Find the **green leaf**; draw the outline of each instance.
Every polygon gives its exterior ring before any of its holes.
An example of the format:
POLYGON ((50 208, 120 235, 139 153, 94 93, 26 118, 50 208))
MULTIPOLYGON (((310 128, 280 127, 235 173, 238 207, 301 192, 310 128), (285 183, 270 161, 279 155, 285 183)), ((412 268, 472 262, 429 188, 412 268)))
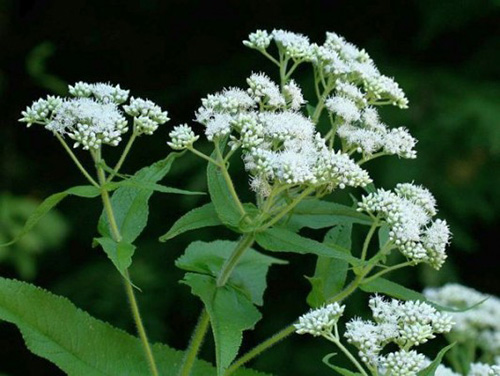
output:
POLYGON ((209 203, 190 211, 176 221, 166 234, 160 237, 160 241, 164 242, 177 236, 185 232, 192 230, 206 227, 222 225, 223 224, 219 218, 212 203, 209 203))
POLYGON ((141 181, 134 178, 130 178, 117 182, 113 182, 106 184, 106 188, 111 191, 121 187, 129 187, 147 190, 163 193, 177 194, 188 195, 204 195, 207 193, 201 192, 191 191, 170 187, 154 183, 150 183, 141 181))
POLYGON ((313 200, 307 200, 299 203, 293 211, 292 215, 286 223, 286 228, 297 231, 304 227, 315 229, 325 228, 344 223, 356 223, 364 225, 370 225, 374 222, 370 217, 357 211, 355 208, 327 201, 313 200))
MULTIPOLYGON (((143 376, 149 373, 143 350, 139 339, 123 331, 92 317, 87 313, 74 306, 70 301, 35 286, 15 280, 0 278, 0 319, 13 324, 18 327, 29 350, 35 354, 52 362, 65 373, 71 376, 143 376)), ((177 376, 184 353, 160 344, 154 344, 153 350, 161 376, 177 376)), ((212 376, 216 374, 214 367, 207 362, 197 360, 193 368, 192 376, 212 376)), ((235 376, 264 376, 263 373, 246 369, 236 371, 235 376)))
POLYGON ((387 224, 383 224, 378 231, 378 235, 379 249, 382 249, 389 239, 389 227, 387 224))
MULTIPOLYGON (((260 253, 250 248, 243 255, 229 278, 228 283, 243 292, 251 299, 254 304, 263 305, 263 296, 266 286, 266 277, 269 267, 273 264, 286 264, 286 262, 260 253)), ((217 240, 209 243, 206 242, 196 241, 190 244, 183 255, 176 260, 176 266, 187 271, 205 274, 213 277, 217 277, 224 263, 229 257, 237 245, 238 242, 217 240)))
POLYGON ((4 244, 0 244, 0 247, 5 247, 14 244, 30 231, 39 221, 42 218, 53 208, 69 195, 72 195, 85 198, 94 198, 100 195, 100 190, 96 187, 89 185, 84 186, 76 186, 68 189, 62 192, 56 193, 50 196, 43 201, 29 217, 20 233, 13 239, 9 242, 4 244))
POLYGON ((129 243, 122 241, 117 243, 112 239, 108 237, 102 237, 100 238, 96 238, 95 240, 103 249, 109 258, 113 263, 117 269, 124 278, 128 279, 126 271, 132 262, 132 257, 135 251, 136 247, 129 243))
POLYGON ((430 304, 440 311, 457 312, 463 312, 472 308, 483 302, 483 300, 472 307, 468 307, 464 309, 457 309, 440 305, 428 300, 423 294, 405 287, 399 284, 380 277, 371 281, 360 284, 360 289, 369 293, 381 293, 402 300, 418 300, 430 304))
POLYGON ((447 353, 446 352, 450 350, 456 343, 455 342, 450 344, 441 350, 436 357, 427 367, 417 373, 418 376, 434 376, 437 369, 440 364, 441 364, 443 356, 447 353))
MULTIPOLYGON (((214 204, 215 210, 222 223, 233 228, 238 228, 242 216, 236 204, 233 199, 222 173, 219 167, 212 163, 208 163, 207 170, 207 180, 208 188, 212 203, 214 204)), ((216 158, 215 153, 211 157, 216 158)))
MULTIPOLYGON (((319 256, 317 260, 315 272, 313 276, 308 278, 312 286, 312 288, 307 298, 308 304, 312 307, 317 307, 342 290, 346 280, 349 266, 348 262, 346 261, 324 256, 319 256)), ((352 223, 345 223, 347 224, 337 226, 328 231, 326 235, 323 243, 327 245, 338 245, 346 249, 350 253, 351 245, 352 223)))
POLYGON ((222 376, 227 368, 235 358, 242 343, 242 334, 244 330, 250 329, 261 319, 261 314, 244 294, 230 285, 226 285, 222 287, 217 287, 215 278, 204 275, 192 273, 187 273, 184 278, 183 282, 190 286, 193 294, 201 298, 208 312, 215 341, 216 349, 217 375, 222 376))
POLYGON ((331 353, 327 355, 322 359, 322 360, 325 365, 339 373, 340 375, 347 376, 356 376, 361 375, 361 373, 353 372, 344 368, 333 365, 330 363, 330 359, 338 354, 334 353, 331 353))
MULTIPOLYGON (((117 189, 113 194, 111 198, 112 205, 117 224, 122 236, 124 242, 129 243, 133 243, 146 226, 149 213, 149 200, 153 193, 151 189, 124 186, 117 189)), ((140 170, 134 175, 132 179, 141 182, 141 184, 154 184, 163 178, 169 171, 174 160, 179 157, 182 153, 171 153, 166 158, 140 170)), ((106 237, 111 237, 106 214, 103 212, 99 221, 98 227, 100 234, 106 237)))
POLYGON ((258 244, 267 250, 275 252, 290 252, 302 254, 314 254, 346 261, 354 265, 359 265, 361 260, 350 255, 350 251, 347 249, 338 245, 331 244, 327 245, 301 236, 291 231, 280 228, 272 228, 256 234, 256 240, 258 244))

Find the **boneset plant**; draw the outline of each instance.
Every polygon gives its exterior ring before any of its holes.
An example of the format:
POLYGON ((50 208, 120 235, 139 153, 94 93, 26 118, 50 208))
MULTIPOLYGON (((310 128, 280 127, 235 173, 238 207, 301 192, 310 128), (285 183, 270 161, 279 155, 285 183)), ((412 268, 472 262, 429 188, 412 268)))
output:
MULTIPOLYGON (((100 246, 122 276, 139 334, 139 340, 88 316, 66 300, 22 282, 0 279, 0 318, 19 326, 31 351, 50 360, 70 375, 231 375, 261 375, 242 366, 293 333, 318 335, 332 342, 352 363, 353 371, 331 365, 332 354, 323 359, 334 370, 345 375, 433 375, 450 346, 446 347, 431 361, 413 348, 442 333, 452 335, 453 317, 440 311, 448 304, 429 303, 425 296, 384 278, 393 270, 425 263, 438 271, 445 261, 450 232, 446 221, 438 218, 435 199, 427 189, 413 183, 402 183, 390 190, 375 187, 364 164, 381 156, 416 158, 416 141, 404 127, 393 128, 383 123, 376 108, 387 104, 406 109, 409 103, 397 82, 379 72, 369 55, 334 33, 328 33, 322 46, 310 42, 306 36, 282 30, 252 32, 244 44, 265 56, 278 68, 277 83, 264 73, 251 73, 245 88, 228 88, 204 98, 194 116, 214 150, 206 155, 194 146, 201 136, 188 123, 173 127, 168 145, 177 152, 129 177, 120 171, 137 137, 151 134, 168 120, 167 114, 151 101, 132 97, 127 105, 129 92, 113 85, 79 83, 69 87, 70 96, 41 98, 23 112, 22 122, 41 125, 54 134, 90 185, 74 187, 49 197, 32 216, 14 242, 32 228, 36 221, 69 194, 87 198, 101 197, 103 209, 93 246, 100 246), (147 224, 149 198, 154 193, 197 194, 160 185, 172 163, 188 151, 207 162, 207 180, 210 202, 185 214, 159 239, 165 242, 185 232, 211 226, 225 226, 236 234, 239 240, 192 241, 175 265, 186 272, 182 281, 204 305, 188 346, 184 352, 149 343, 135 297, 134 286, 129 273, 136 240, 147 224), (313 309, 298 319, 248 352, 238 356, 243 333, 251 328, 262 318, 257 307, 263 305, 267 274, 272 265, 287 263, 261 251, 314 254, 318 261, 313 275, 308 278, 312 289, 306 300, 313 309), (353 318, 342 336, 338 325, 348 297, 358 289, 374 294, 369 302, 374 321, 353 318), (241 159, 256 200, 243 203, 233 181, 236 160, 241 159), (291 77, 300 65, 313 71, 315 98, 305 98, 299 84, 291 77), (196 358, 209 328, 214 335, 216 367, 196 358), (131 134, 120 158, 112 165, 105 157, 106 148, 118 146, 131 128, 131 134), (365 238, 361 249, 352 249, 351 236, 354 225, 365 228, 365 238), (299 234, 303 228, 327 229, 323 243, 299 234), (344 205, 333 201, 338 190, 352 189, 353 205, 344 205), (388 256, 397 250, 406 261, 393 264, 388 256), (73 151, 67 141, 84 150, 85 163, 73 151), (25 310, 37 304, 37 314, 25 310), (389 301, 376 293, 398 298, 389 301), (91 163, 94 173, 83 165, 91 163)), ((498 372, 488 365, 488 372, 498 372)))

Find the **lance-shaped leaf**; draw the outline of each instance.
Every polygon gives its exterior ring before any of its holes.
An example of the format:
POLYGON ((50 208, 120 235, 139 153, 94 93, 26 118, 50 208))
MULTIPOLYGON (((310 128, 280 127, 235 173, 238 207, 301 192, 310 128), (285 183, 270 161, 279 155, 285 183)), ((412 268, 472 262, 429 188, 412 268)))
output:
POLYGON ((43 201, 30 216, 27 220, 22 230, 14 239, 9 242, 4 244, 0 244, 0 247, 8 246, 14 244, 31 230, 38 222, 42 218, 52 209, 65 198, 70 195, 86 198, 94 198, 100 195, 100 189, 90 185, 85 186, 76 186, 68 189, 62 192, 56 193, 50 196, 43 201))
MULTIPOLYGON (((307 278, 311 284, 312 288, 307 298, 308 304, 312 307, 317 307, 321 305, 336 294, 341 291, 345 283, 349 265, 347 261, 337 259, 330 257, 318 256, 314 275, 307 278)), ((347 224, 337 226, 328 231, 326 235, 323 243, 327 245, 338 245, 348 250, 350 255, 351 243, 352 223, 345 223, 347 224)))
POLYGON ((106 184, 106 188, 110 191, 115 190, 121 187, 128 187, 148 190, 156 192, 165 193, 175 194, 190 195, 205 195, 205 193, 203 192, 190 191, 162 185, 154 183, 145 182, 134 178, 130 178, 117 182, 111 182, 106 184))
POLYGON ((290 252, 302 254, 314 254, 346 261, 353 265, 359 265, 361 260, 350 255, 350 250, 335 244, 331 244, 327 245, 311 239, 303 237, 289 230, 278 228, 272 228, 256 234, 256 242, 262 247, 267 250, 277 252, 290 252))
POLYGON ((103 249, 109 258, 123 277, 128 280, 128 277, 126 271, 132 262, 132 257, 135 251, 135 246, 129 243, 122 241, 118 243, 112 239, 108 237, 103 237, 94 239, 103 249))
POLYGON ((183 233, 191 230, 214 226, 223 225, 222 221, 218 217, 215 207, 211 202, 200 207, 194 209, 188 212, 176 221, 172 226, 167 233, 161 236, 159 240, 163 242, 173 238, 183 233))
POLYGON ((243 331, 251 328, 260 320, 261 316, 260 312, 254 306, 249 298, 239 290, 228 284, 222 287, 217 287, 215 278, 206 275, 191 273, 187 273, 184 278, 183 282, 190 286, 193 294, 201 298, 209 315, 216 348, 217 375, 222 376, 228 367, 235 358, 242 343, 242 335, 243 331))
MULTIPOLYGON (((124 242, 133 243, 146 226, 149 213, 149 200, 154 191, 148 188, 142 188, 125 186, 117 189, 113 194, 111 200, 116 221, 124 242)), ((182 154, 180 153, 171 153, 166 158, 140 170, 133 176, 132 180, 139 181, 143 184, 155 184, 163 178, 169 171, 174 160, 182 154)), ((103 212, 99 221, 98 227, 100 234, 106 237, 111 237, 106 214, 103 212)))
MULTIPOLYGON (((246 294, 254 304, 263 305, 263 296, 266 286, 266 277, 269 267, 273 264, 285 264, 286 262, 260 253, 251 248, 246 250, 231 274, 229 278, 228 283, 246 294)), ((223 264, 229 257, 237 245, 238 242, 217 240, 212 242, 205 242, 197 241, 190 244, 183 255, 176 260, 176 266, 184 270, 203 274, 211 276, 215 278, 218 276, 223 264)))
MULTIPOLYGON (((53 363, 69 376, 141 376, 148 375, 149 371, 142 346, 139 339, 106 323, 92 317, 72 304, 69 300, 24 282, 0 278, 0 319, 13 324, 18 327, 29 350, 53 363)), ((183 352, 175 350, 160 344, 154 344, 153 350, 157 364, 161 376, 177 376, 184 356, 183 352)), ((216 372, 215 368, 207 362, 196 360, 192 372, 192 376, 214 376, 216 372)), ((241 369, 234 373, 238 376, 265 376, 262 373, 246 369, 241 369)))
POLYGON ((327 355, 322 359, 322 360, 325 365, 334 370, 341 375, 346 376, 358 376, 362 374, 358 372, 353 372, 344 368, 337 366, 334 365, 330 363, 330 359, 337 355, 336 353, 331 353, 327 355))
POLYGON ((455 342, 450 344, 441 350, 436 357, 427 367, 417 373, 418 376, 434 376, 436 371, 438 367, 441 363, 443 358, 447 351, 449 351, 455 344, 455 342))
POLYGON ((371 225, 374 221, 368 216, 359 212, 355 208, 327 201, 313 200, 306 200, 299 203, 294 209, 292 215, 282 223, 288 229, 297 231, 304 227, 315 229, 325 228, 344 223, 355 223, 365 225, 371 225))

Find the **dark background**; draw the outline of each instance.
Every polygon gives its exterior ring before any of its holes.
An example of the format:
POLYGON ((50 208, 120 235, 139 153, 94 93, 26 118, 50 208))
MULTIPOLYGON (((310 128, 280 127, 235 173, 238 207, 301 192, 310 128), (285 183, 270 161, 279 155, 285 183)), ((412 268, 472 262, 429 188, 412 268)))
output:
MULTIPOLYGON (((151 0, 135 1, 71 0, 29 2, 0 0, 0 215, 0 239, 7 239, 17 231, 38 200, 84 181, 54 138, 40 126, 28 129, 16 121, 27 104, 48 93, 65 94, 66 84, 78 81, 119 83, 134 95, 150 98, 168 110, 172 121, 152 135, 138 141, 124 170, 130 173, 167 155, 167 132, 174 124, 190 122, 202 96, 228 86, 243 86, 250 72, 263 70, 276 78, 275 70, 260 54, 244 47, 240 41, 257 28, 282 28, 303 33, 320 43, 326 31, 335 31, 369 52, 383 73, 395 77, 410 98, 409 110, 387 109, 383 116, 390 126, 406 125, 418 140, 418 160, 383 159, 368 166, 377 185, 389 188, 402 181, 414 181, 429 187, 439 200, 440 216, 448 220, 455 236, 446 266, 438 273, 422 266, 393 276, 413 289, 455 280, 485 292, 500 295, 498 247, 499 220, 500 90, 498 83, 500 76, 500 0, 327 1, 171 1, 151 0)), ((100 202, 69 198, 24 241, 0 253, 0 276, 25 279, 66 297, 93 315, 134 333, 118 274, 100 250, 91 248, 100 202)), ((186 234, 166 244, 155 241, 179 216, 207 199, 157 194, 152 200, 149 228, 141 235, 131 274, 144 291, 139 297, 150 338, 180 349, 185 347, 202 304, 177 282, 183 274, 172 265, 190 241, 201 239, 235 239, 235 235, 218 228, 186 234)), ((303 276, 314 273, 314 257, 283 255, 292 265, 271 270, 262 321, 244 340, 244 348, 249 348, 287 324, 307 309, 305 301, 309 286, 303 276)), ((320 359, 334 348, 317 339, 295 336, 271 350, 252 364, 255 368, 281 375, 331 374, 320 359)), ((26 351, 19 332, 12 325, 0 324, 0 373, 7 375, 60 375, 56 367, 26 351)), ((176 165, 164 184, 196 190, 205 190, 204 163, 188 155, 176 165)), ((366 315, 366 296, 360 293, 351 300, 349 315, 366 315)), ((210 338, 202 353, 207 360, 213 359, 210 338)), ((308 83, 311 71, 298 70, 298 80, 308 83)), ((247 189, 244 174, 237 178, 242 193, 247 189)))

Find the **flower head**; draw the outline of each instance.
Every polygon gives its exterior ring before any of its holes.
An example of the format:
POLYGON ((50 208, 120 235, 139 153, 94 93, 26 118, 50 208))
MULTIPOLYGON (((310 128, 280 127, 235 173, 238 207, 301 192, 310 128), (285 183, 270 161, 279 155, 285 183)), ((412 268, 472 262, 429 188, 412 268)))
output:
POLYGON ((310 311, 299 318, 299 322, 294 325, 298 334, 310 334, 314 336, 318 336, 330 333, 342 315, 344 311, 345 306, 341 306, 337 303, 332 303, 310 311))

